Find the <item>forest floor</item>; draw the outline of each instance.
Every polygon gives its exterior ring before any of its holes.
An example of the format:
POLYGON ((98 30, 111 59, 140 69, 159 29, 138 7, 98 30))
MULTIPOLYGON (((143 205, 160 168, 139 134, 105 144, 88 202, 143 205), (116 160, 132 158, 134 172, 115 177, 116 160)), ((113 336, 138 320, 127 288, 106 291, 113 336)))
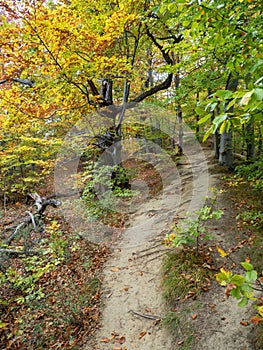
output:
MULTIPOLYGON (((238 272, 240 263, 248 257, 259 272, 262 268, 263 248, 262 229, 255 244, 253 216, 237 220, 237 216, 250 210, 262 212, 262 197, 247 184, 239 184, 233 180, 233 174, 227 172, 214 161, 212 151, 207 149, 203 160, 190 164, 186 157, 181 157, 176 168, 179 176, 169 177, 169 171, 160 177, 153 164, 141 163, 136 165, 138 169, 137 188, 147 183, 148 189, 138 199, 131 213, 109 217, 113 224, 110 230, 115 243, 109 245, 96 245, 90 241, 85 221, 80 220, 79 213, 71 211, 71 219, 82 223, 76 233, 65 219, 65 212, 54 208, 48 209, 38 232, 31 228, 32 239, 37 243, 33 246, 40 251, 37 257, 10 256, 6 261, 7 280, 2 273, 0 293, 0 349, 16 349, 33 350, 37 349, 132 350, 262 350, 262 346, 255 345, 259 327, 251 323, 251 316, 256 314, 251 302, 246 308, 238 308, 236 299, 226 299, 225 290, 214 280, 221 267, 238 272), (174 224, 184 222, 188 211, 203 203, 200 199, 210 187, 215 188, 210 194, 217 193, 215 209, 222 209, 224 214, 219 221, 210 221, 208 225, 213 238, 205 247, 206 255, 200 266, 205 282, 200 282, 197 275, 192 277, 184 268, 184 261, 189 259, 182 250, 182 273, 191 283, 186 298, 176 294, 168 299, 164 284, 166 260, 174 269, 178 255, 173 256, 178 250, 164 244, 165 235, 170 233, 174 224), (229 259, 220 257, 217 246, 231 253, 229 259), (193 167, 201 169, 196 178, 193 167)), ((18 202, 0 210, 0 228, 5 239, 27 214, 28 204, 18 202)), ((12 247, 20 249, 28 236, 21 233, 12 247)), ((53 193, 51 186, 46 186, 42 195, 53 193)), ((125 164, 132 169, 134 164, 125 164)))
POLYGON ((167 303, 163 296, 163 260, 167 253, 175 248, 166 247, 163 243, 165 232, 170 232, 171 226, 175 221, 183 220, 188 209, 192 194, 192 179, 189 175, 189 166, 185 161, 179 169, 182 191, 179 209, 175 204, 178 199, 177 184, 172 182, 165 196, 165 201, 160 197, 156 197, 142 204, 129 219, 129 225, 122 234, 121 239, 115 246, 103 272, 102 298, 103 302, 101 325, 93 340, 85 345, 84 350, 92 350, 96 349, 105 350, 180 350, 250 350, 255 349, 253 327, 249 319, 256 313, 251 304, 244 308, 239 308, 235 300, 226 298, 223 288, 215 280, 215 274, 222 266, 226 267, 230 264, 220 257, 216 250, 217 245, 227 251, 232 250, 230 265, 238 268, 239 263, 249 249, 248 231, 239 226, 236 217, 242 205, 237 198, 232 196, 229 190, 225 191, 223 187, 224 183, 221 179, 225 174, 223 168, 216 164, 211 151, 206 151, 206 157, 208 161, 209 179, 209 187, 216 188, 217 197, 216 206, 224 211, 223 217, 217 222, 210 223, 209 229, 213 236, 209 249, 213 262, 207 267, 214 272, 212 278, 207 278, 207 283, 200 294, 190 293, 190 297, 183 300, 179 298, 172 303, 167 303), (175 326, 164 326, 165 321, 169 318, 175 321, 175 326))

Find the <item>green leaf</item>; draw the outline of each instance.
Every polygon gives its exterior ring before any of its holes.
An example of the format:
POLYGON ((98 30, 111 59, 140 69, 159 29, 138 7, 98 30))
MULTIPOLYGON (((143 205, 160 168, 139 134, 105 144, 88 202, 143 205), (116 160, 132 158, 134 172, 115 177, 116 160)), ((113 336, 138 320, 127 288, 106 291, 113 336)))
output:
POLYGON ((209 114, 199 120, 198 123, 198 125, 202 124, 208 121, 209 119, 210 121, 211 115, 209 114))
POLYGON ((243 307, 247 305, 248 303, 248 299, 247 298, 243 298, 238 304, 239 307, 243 307))
POLYGON ((240 288, 233 288, 231 291, 231 296, 237 299, 240 299, 241 297, 240 288))
POLYGON ((244 297, 250 300, 253 300, 254 301, 258 299, 254 297, 254 292, 252 291, 248 291, 250 292, 244 292, 244 297))
POLYGON ((241 262, 242 267, 246 270, 249 271, 253 270, 253 265, 248 262, 241 262))
POLYGON ((232 91, 226 90, 220 90, 216 91, 214 95, 217 97, 224 99, 230 99, 232 97, 233 93, 232 91))
POLYGON ((246 274, 246 281, 249 282, 253 282, 257 280, 257 272, 254 270, 250 270, 252 271, 248 271, 246 274))
POLYGON ((197 115, 202 115, 204 113, 204 109, 201 105, 197 105, 195 108, 195 111, 197 115))
POLYGON ((248 104, 251 98, 254 93, 254 89, 252 89, 252 90, 246 93, 242 98, 240 102, 240 106, 241 105, 243 106, 248 104))
POLYGON ((213 123, 215 127, 215 130, 219 127, 221 123, 222 123, 228 118, 228 114, 222 114, 224 115, 220 115, 214 118, 213 123))
POLYGON ((203 142, 205 142, 209 136, 213 133, 214 126, 211 126, 207 131, 204 136, 203 138, 203 142))
POLYGON ((177 10, 177 6, 176 2, 171 2, 173 3, 168 4, 168 11, 171 13, 175 13, 177 10))
POLYGON ((255 95, 258 101, 259 100, 263 100, 263 89, 257 88, 254 90, 255 95))
POLYGON ((236 285, 237 286, 241 286, 245 281, 245 277, 240 275, 233 275, 235 276, 231 277, 231 283, 236 285))
POLYGON ((229 282, 231 278, 232 274, 232 272, 231 271, 227 271, 223 268, 221 268, 220 271, 220 273, 216 274, 216 279, 222 286, 226 286, 229 282))

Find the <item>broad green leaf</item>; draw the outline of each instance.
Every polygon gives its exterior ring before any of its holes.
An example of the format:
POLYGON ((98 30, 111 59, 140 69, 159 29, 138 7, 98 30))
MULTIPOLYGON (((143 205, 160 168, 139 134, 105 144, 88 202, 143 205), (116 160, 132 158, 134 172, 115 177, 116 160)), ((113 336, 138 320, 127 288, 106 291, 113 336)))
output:
POLYGON ((216 279, 222 286, 226 286, 229 282, 231 278, 232 274, 232 272, 231 271, 227 271, 223 268, 221 268, 220 271, 220 273, 216 274, 216 279))
POLYGON ((248 299, 244 298, 243 298, 238 304, 239 307, 243 307, 247 305, 248 303, 248 299))
POLYGON ((213 123, 215 127, 215 130, 220 126, 222 122, 223 122, 228 118, 228 114, 224 114, 219 116, 218 116, 214 118, 213 123))
POLYGON ((196 106, 195 111, 197 114, 198 115, 203 115, 204 113, 204 108, 201 106, 196 106))
POLYGON ((252 271, 247 271, 246 276, 246 281, 249 282, 253 282, 257 280, 257 272, 254 270, 250 270, 252 271))
POLYGON ((261 58, 260 61, 259 59, 255 65, 253 65, 253 66, 249 71, 250 73, 254 73, 257 69, 263 65, 263 61, 261 58))
POLYGON ((218 90, 214 95, 214 96, 224 99, 230 99, 232 97, 233 93, 232 91, 226 90, 218 90))
POLYGON ((248 291, 250 292, 244 292, 244 297, 248 299, 253 301, 257 300, 254 295, 254 292, 252 291, 248 291))
POLYGON ((235 299, 240 299, 241 297, 241 295, 240 288, 233 288, 230 293, 232 297, 237 298, 235 299))
POLYGON ((241 105, 243 106, 248 104, 251 98, 254 93, 254 89, 250 91, 245 94, 242 98, 240 102, 240 106, 241 105))
POLYGON ((246 270, 249 271, 253 270, 253 265, 248 262, 241 262, 242 267, 246 270))
POLYGON ((203 142, 205 142, 209 136, 213 133, 214 126, 211 126, 207 131, 204 136, 203 138, 203 142))
POLYGON ((211 116, 209 113, 208 115, 207 115, 199 120, 198 123, 198 125, 205 123, 209 120, 210 120, 211 116))
POLYGON ((231 277, 231 283, 236 284, 234 285, 241 286, 245 281, 245 277, 240 275, 236 275, 238 274, 234 275, 235 276, 231 277))
POLYGON ((254 92, 257 99, 259 100, 263 100, 263 89, 257 88, 255 88, 254 92))

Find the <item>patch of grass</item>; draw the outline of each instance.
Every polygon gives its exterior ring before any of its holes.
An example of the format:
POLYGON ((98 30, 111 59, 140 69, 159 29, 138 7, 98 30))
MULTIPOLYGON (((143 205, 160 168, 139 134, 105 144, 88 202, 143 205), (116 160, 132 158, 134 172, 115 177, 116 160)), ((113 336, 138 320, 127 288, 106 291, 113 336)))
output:
POLYGON ((190 324, 184 320, 182 323, 182 319, 185 319, 185 314, 189 313, 189 311, 184 310, 183 313, 178 314, 177 312, 173 311, 168 311, 165 317, 162 322, 163 325, 167 327, 171 330, 171 332, 175 333, 175 338, 177 341, 178 349, 182 350, 186 350, 190 349, 190 347, 194 339, 193 333, 190 324))
POLYGON ((256 331, 255 332, 255 339, 256 337, 255 341, 256 349, 263 349, 263 322, 261 322, 257 327, 256 331))
POLYGON ((192 343, 194 339, 194 335, 193 337, 192 333, 188 332, 185 337, 185 339, 183 343, 184 344, 179 345, 178 349, 183 350, 190 350, 192 347, 192 343))
POLYGON ((180 317, 175 313, 177 312, 169 311, 166 315, 164 319, 162 320, 162 324, 169 327, 170 329, 174 330, 178 330, 180 323, 180 317))
POLYGON ((212 277, 212 273, 209 267, 210 260, 212 259, 209 254, 201 251, 198 257, 193 250, 187 249, 176 250, 168 255, 164 262, 163 279, 164 295, 168 302, 171 303, 188 298, 200 293, 206 289, 212 277))

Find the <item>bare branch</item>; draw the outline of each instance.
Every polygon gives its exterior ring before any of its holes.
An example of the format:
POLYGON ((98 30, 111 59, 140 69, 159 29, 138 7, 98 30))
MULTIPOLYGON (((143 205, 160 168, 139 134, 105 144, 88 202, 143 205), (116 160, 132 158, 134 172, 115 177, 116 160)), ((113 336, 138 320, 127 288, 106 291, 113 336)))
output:
POLYGON ((9 79, 5 79, 0 81, 0 85, 5 83, 9 81, 13 82, 17 82, 23 85, 26 85, 30 87, 33 87, 34 83, 34 82, 27 79, 16 78, 13 78, 9 79))
POLYGON ((137 97, 130 101, 132 103, 137 103, 142 101, 146 98, 162 90, 164 90, 168 89, 171 85, 173 78, 173 74, 171 73, 169 73, 166 79, 161 83, 144 92, 137 97))

